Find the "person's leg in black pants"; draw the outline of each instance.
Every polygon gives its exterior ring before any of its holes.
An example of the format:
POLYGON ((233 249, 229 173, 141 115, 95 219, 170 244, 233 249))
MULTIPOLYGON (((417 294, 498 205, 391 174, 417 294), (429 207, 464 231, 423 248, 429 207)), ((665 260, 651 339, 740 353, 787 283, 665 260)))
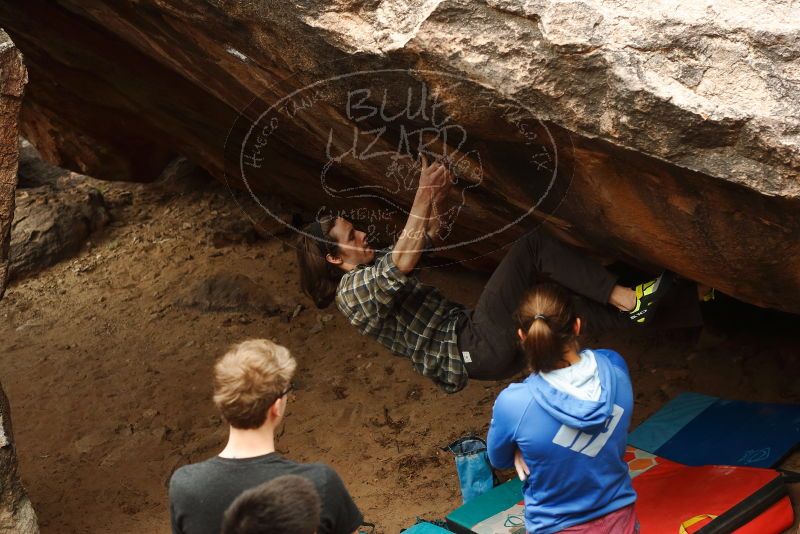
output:
POLYGON ((543 275, 586 299, 577 299, 576 310, 589 331, 596 332, 634 325, 626 315, 607 304, 617 279, 597 262, 554 238, 542 230, 536 229, 514 244, 490 278, 484 289, 474 310, 469 312, 458 333, 459 347, 465 360, 470 378, 491 380, 509 377, 519 370, 523 364, 516 334, 517 324, 514 316, 521 299, 543 275))

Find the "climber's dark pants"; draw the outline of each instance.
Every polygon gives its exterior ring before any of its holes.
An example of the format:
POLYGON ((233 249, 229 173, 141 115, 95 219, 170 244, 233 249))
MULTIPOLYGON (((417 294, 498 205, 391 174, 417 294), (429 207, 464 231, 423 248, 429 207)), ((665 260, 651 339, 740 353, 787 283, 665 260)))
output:
POLYGON ((516 333, 518 325, 514 316, 522 298, 537 282, 546 277, 572 291, 575 295, 576 312, 582 322, 582 332, 592 335, 615 329, 636 326, 626 314, 607 304, 617 278, 597 262, 540 230, 534 230, 516 242, 493 273, 485 287, 474 310, 465 311, 457 326, 458 345, 465 362, 468 375, 471 379, 492 380, 508 378, 522 369, 526 363, 516 333))

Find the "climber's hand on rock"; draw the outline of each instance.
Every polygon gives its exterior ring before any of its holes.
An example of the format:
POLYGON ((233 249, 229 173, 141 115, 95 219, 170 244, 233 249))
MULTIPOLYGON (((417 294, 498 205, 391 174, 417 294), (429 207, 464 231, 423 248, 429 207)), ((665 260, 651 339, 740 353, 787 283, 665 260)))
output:
POLYGON ((450 183, 450 175, 445 165, 439 162, 429 164, 426 157, 422 154, 421 159, 422 167, 419 184, 419 189, 429 189, 435 199, 439 192, 444 187, 449 187, 450 183))
POLYGON ((454 180, 454 176, 450 169, 449 162, 445 160, 439 162, 445 169, 445 173, 444 181, 435 191, 433 199, 434 204, 439 204, 444 200, 452 187, 454 180))

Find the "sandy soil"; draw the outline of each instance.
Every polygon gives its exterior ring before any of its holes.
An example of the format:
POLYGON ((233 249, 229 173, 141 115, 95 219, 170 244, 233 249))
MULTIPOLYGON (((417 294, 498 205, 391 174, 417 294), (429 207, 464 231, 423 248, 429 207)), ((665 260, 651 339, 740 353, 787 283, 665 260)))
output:
MULTIPOLYGON (((168 532, 167 481, 175 467, 209 457, 220 450, 227 433, 210 400, 210 370, 213 362, 231 343, 251 337, 270 337, 290 348, 299 361, 298 388, 279 439, 279 451, 298 461, 326 461, 338 470, 368 520, 379 524, 378 533, 396 533, 419 516, 436 519, 459 504, 460 496, 452 458, 439 448, 469 432, 485 434, 494 397, 508 383, 472 382, 463 392, 449 397, 410 369, 410 365, 349 328, 334 308, 319 313, 299 291, 293 250, 279 239, 215 248, 212 236, 218 221, 238 209, 221 187, 187 193, 161 186, 107 185, 114 222, 76 257, 11 287, 0 307, 0 374, 12 405, 22 475, 45 533, 119 533, 168 532), (276 314, 253 311, 207 312, 179 305, 197 282, 218 273, 245 274, 270 293, 282 311, 276 314), (291 319, 298 303, 305 307, 291 319)), ((589 343, 618 349, 630 363, 636 395, 635 425, 680 391, 690 390, 742 399, 800 402, 800 342, 789 334, 797 320, 723 302, 715 303, 714 319, 699 337, 697 332, 623 335, 589 343)), ((425 272, 424 277, 467 305, 474 301, 486 276, 453 267, 425 272)))

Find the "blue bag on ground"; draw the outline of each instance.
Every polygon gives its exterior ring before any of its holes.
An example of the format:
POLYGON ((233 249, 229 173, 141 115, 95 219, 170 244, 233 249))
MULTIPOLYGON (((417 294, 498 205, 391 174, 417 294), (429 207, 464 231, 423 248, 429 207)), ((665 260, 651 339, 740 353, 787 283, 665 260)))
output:
POLYGON ((472 436, 468 436, 455 441, 445 448, 454 454, 456 466, 462 493, 463 503, 467 503, 472 499, 481 495, 493 488, 495 480, 494 473, 488 459, 486 448, 486 443, 483 439, 472 436))

